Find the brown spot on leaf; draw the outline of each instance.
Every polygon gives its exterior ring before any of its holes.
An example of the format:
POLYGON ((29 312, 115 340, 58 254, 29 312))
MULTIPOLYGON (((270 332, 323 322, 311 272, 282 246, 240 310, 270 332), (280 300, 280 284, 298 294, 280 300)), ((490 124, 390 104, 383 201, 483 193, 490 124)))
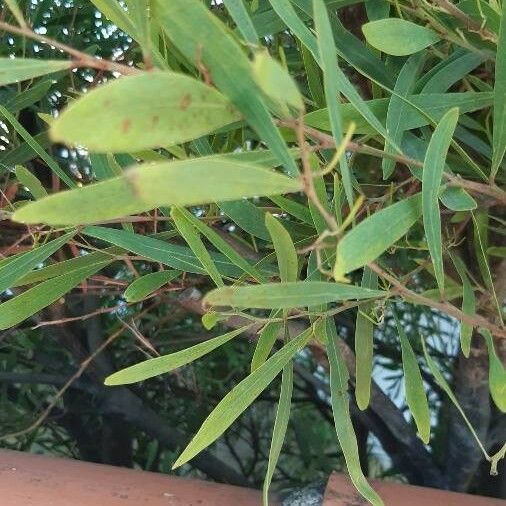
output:
POLYGON ((183 95, 179 103, 179 106, 181 110, 186 110, 190 105, 192 101, 192 97, 191 94, 187 93, 188 94, 183 95))
POLYGON ((153 116, 152 121, 152 127, 155 128, 158 124, 160 120, 160 117, 158 115, 154 115, 156 116, 153 116))
POLYGON ((129 131, 131 127, 131 123, 130 119, 124 119, 122 123, 121 128, 122 133, 127 134, 129 131))

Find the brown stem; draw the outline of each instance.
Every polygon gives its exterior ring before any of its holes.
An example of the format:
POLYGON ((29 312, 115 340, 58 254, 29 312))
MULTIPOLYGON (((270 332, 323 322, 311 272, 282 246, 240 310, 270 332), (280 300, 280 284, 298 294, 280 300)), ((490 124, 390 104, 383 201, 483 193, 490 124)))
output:
POLYGON ((489 329, 494 336, 502 338, 506 338, 506 330, 498 326, 491 323, 483 317, 478 315, 471 316, 464 313, 454 306, 448 303, 441 303, 423 296, 407 288, 394 277, 389 274, 375 263, 369 263, 370 269, 389 282, 395 288, 393 291, 407 299, 419 304, 436 309, 474 327, 483 327, 489 329))
POLYGON ((100 59, 92 56, 52 39, 36 33, 30 29, 16 26, 0 21, 0 30, 26 37, 54 47, 68 54, 75 59, 70 63, 72 67, 88 67, 103 71, 118 72, 124 75, 133 75, 142 72, 138 69, 108 60, 100 59))

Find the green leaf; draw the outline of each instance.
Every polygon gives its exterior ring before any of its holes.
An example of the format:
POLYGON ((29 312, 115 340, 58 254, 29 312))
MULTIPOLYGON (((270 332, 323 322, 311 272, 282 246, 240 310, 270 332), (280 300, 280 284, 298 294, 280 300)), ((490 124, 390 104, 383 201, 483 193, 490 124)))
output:
POLYGON ((152 293, 160 288, 164 285, 181 275, 181 271, 169 270, 165 270, 144 275, 138 278, 128 286, 123 295, 126 301, 130 303, 138 302, 144 299, 152 293))
POLYGON ((457 410, 458 410, 471 433, 475 439, 483 454, 488 458, 488 455, 477 435, 473 427, 462 408, 442 373, 440 372, 436 363, 429 354, 425 342, 423 338, 421 337, 422 346, 428 367, 436 382, 447 395, 457 410))
MULTIPOLYGON (((373 365, 373 347, 374 325, 370 316, 366 317, 374 306, 370 303, 365 303, 358 306, 355 329, 355 338, 356 372, 355 374, 356 378, 355 395, 357 404, 360 410, 364 410, 368 407, 370 400, 370 393, 373 365)), ((364 267, 361 286, 365 288, 377 289, 378 285, 378 277, 370 268, 364 267)))
MULTIPOLYGON (((465 265, 461 258, 455 255, 450 252, 450 255, 457 271, 462 281, 463 292, 462 293, 462 312, 470 316, 474 316, 476 311, 476 302, 473 287, 467 274, 465 265)), ((460 340, 462 352, 466 358, 469 357, 470 351, 473 328, 471 325, 461 322, 460 325, 460 340)))
MULTIPOLYGON (((144 236, 126 231, 109 228, 91 226, 81 230, 86 235, 112 243, 136 254, 184 272, 189 272, 197 274, 206 274, 200 262, 190 248, 169 243, 165 241, 152 237, 144 236)), ((212 258, 218 268, 223 275, 240 277, 241 272, 222 255, 213 253, 212 258)))
MULTIPOLYGON (((323 74, 324 88, 333 136, 337 147, 342 143, 344 135, 342 122, 340 102, 339 76, 337 71, 338 65, 335 50, 335 43, 326 7, 322 0, 313 0, 315 28, 317 33, 318 49, 323 74)), ((353 197, 352 178, 346 157, 346 153, 344 151, 339 161, 342 180, 348 202, 351 207, 353 204, 353 197)))
POLYGON ((348 471, 353 484, 362 496, 375 506, 383 506, 383 501, 369 484, 362 471, 359 457, 357 440, 351 420, 349 406, 348 386, 349 374, 342 356, 337 345, 337 332, 333 321, 326 318, 325 322, 327 338, 327 351, 330 367, 330 381, 331 401, 335 427, 340 446, 345 458, 348 471))
POLYGON ((269 234, 265 226, 265 212, 248 200, 234 200, 227 202, 219 202, 218 205, 221 211, 223 211, 239 228, 255 237, 268 241, 270 238, 269 234))
MULTIPOLYGON (((251 372, 255 370, 266 361, 275 343, 283 328, 284 323, 281 321, 271 321, 265 325, 260 333, 251 362, 251 372)), ((272 310, 269 318, 279 318, 282 314, 280 310, 272 310)))
POLYGON ((275 218, 271 214, 267 213, 265 222, 273 243, 278 263, 280 275, 280 280, 283 282, 289 282, 296 281, 298 274, 298 259, 294 244, 289 234, 280 222, 275 218))
POLYGON ((487 250, 487 254, 493 256, 504 258, 506 258, 506 247, 502 247, 498 246, 499 247, 489 247, 487 250))
POLYGON ((18 256, 6 265, 0 268, 0 293, 13 286, 15 282, 21 278, 31 270, 45 260, 64 245, 74 236, 76 232, 72 231, 56 239, 25 253, 18 256))
POLYGON ((431 427, 430 420, 430 412, 423 382, 419 366, 414 352, 407 337, 402 328, 397 316, 395 316, 398 331, 400 339, 402 354, 402 362, 404 374, 404 380, 406 400, 416 424, 420 437, 425 444, 429 444, 431 427))
POLYGON ((256 82, 268 98, 272 101, 275 106, 275 111, 282 117, 296 116, 299 112, 304 110, 303 100, 296 84, 286 69, 282 65, 269 55, 268 51, 264 50, 256 53, 253 63, 253 70, 256 82), (293 109, 295 114, 290 114, 290 109, 293 109))
MULTIPOLYGON (((48 166, 68 187, 75 187, 76 183, 65 173, 48 153, 44 149, 39 143, 36 138, 31 135, 21 124, 5 107, 0 104, 0 113, 13 127, 20 136, 24 139, 27 144, 48 166)), ((23 163, 24 159, 18 159, 16 163, 23 163)), ((7 164, 7 159, 2 162, 7 164)), ((28 159, 34 158, 32 156, 28 159)))
POLYGON ((26 187, 35 198, 35 199, 39 199, 44 197, 48 195, 46 190, 36 176, 32 174, 29 170, 22 166, 18 165, 15 170, 16 177, 21 184, 26 187))
POLYGON ((459 110, 455 108, 446 113, 436 127, 429 143, 425 157, 422 180, 422 196, 423 220, 426 238, 433 265, 438 286, 441 292, 444 293, 444 274, 441 231, 441 219, 438 199, 440 191, 441 181, 446 162, 446 158, 459 117, 459 110))
POLYGON ((70 60, 54 60, 19 58, 0 58, 0 86, 4 86, 10 84, 30 79, 56 72, 70 69, 73 65, 70 60))
MULTIPOLYGON (((308 49, 323 70, 323 63, 320 57, 320 51, 318 46, 318 42, 312 33, 301 20, 297 15, 292 5, 289 0, 270 0, 271 4, 279 16, 286 24, 294 34, 308 49)), ((378 132, 387 139, 388 135, 384 127, 371 110, 343 71, 336 66, 331 70, 326 61, 325 65, 328 71, 332 72, 332 77, 337 79, 336 84, 338 88, 365 120, 372 127, 373 131, 378 132)), ((331 46, 335 51, 335 45, 331 46)))
POLYGON ((365 299, 385 296, 386 292, 341 283, 315 282, 300 282, 268 283, 260 285, 222 287, 209 292, 204 299, 204 303, 214 306, 227 306, 247 308, 284 309, 312 306, 320 304, 355 299, 365 299))
POLYGON ((461 188, 449 186, 447 186, 440 195, 439 197, 442 203, 449 209, 456 212, 461 211, 465 211, 472 210, 477 208, 477 203, 474 198, 470 196, 468 192, 461 188))
POLYGON ((138 166, 128 170, 121 176, 70 191, 58 193, 27 205, 14 213, 12 219, 23 223, 70 224, 83 224, 104 221, 150 210, 161 206, 170 205, 187 206, 254 196, 281 194, 300 190, 301 185, 300 181, 255 165, 233 162, 217 156, 154 164, 147 166, 138 166))
POLYGON ((237 26, 237 28, 245 39, 245 41, 252 45, 258 45, 259 43, 258 35, 249 15, 248 11, 244 3, 244 0, 224 0, 224 3, 229 13, 237 26))
POLYGON ((308 343, 312 335, 312 330, 310 327, 288 343, 237 385, 224 397, 204 422, 198 432, 174 464, 173 469, 183 465, 215 441, 261 393, 272 381, 292 358, 297 353, 308 343))
MULTIPOLYGON (((426 116, 413 107, 407 107, 405 111, 404 124, 405 130, 410 130, 431 124, 428 115, 437 122, 446 112, 455 107, 459 108, 461 114, 483 109, 491 106, 493 102, 493 94, 488 92, 467 92, 465 93, 453 93, 410 95, 406 99, 428 116, 426 116)), ((370 126, 353 104, 349 103, 342 103, 341 108, 344 130, 348 129, 351 122, 355 124, 355 134, 375 134, 375 129, 370 126)), ((331 127, 327 109, 320 109, 306 115, 304 119, 306 125, 320 129, 330 131, 331 127)), ((363 103, 383 124, 386 120, 389 100, 388 98, 368 100, 363 103)))
POLYGON ((197 258, 206 272, 217 286, 219 287, 224 285, 222 278, 215 264, 206 247, 200 238, 198 233, 191 222, 183 212, 177 207, 173 207, 170 215, 174 222, 174 224, 197 258))
POLYGON ((5 2, 14 17, 19 25, 24 28, 28 28, 26 22, 24 18, 21 10, 18 5, 17 0, 5 0, 5 2))
POLYGON ((480 328, 479 331, 484 338, 487 344, 489 359, 489 387, 492 399, 496 405, 503 413, 506 412, 506 370, 496 352, 492 335, 488 329, 480 328))
POLYGON ((104 384, 108 386, 112 386, 130 384, 148 379, 171 371, 192 362, 216 349, 247 330, 249 326, 245 326, 225 334, 180 351, 170 354, 150 359, 144 361, 116 372, 110 375, 105 379, 104 384))
POLYGON ((263 487, 263 502, 264 506, 268 506, 269 502, 268 492, 281 451, 286 434, 290 415, 291 402, 293 390, 293 366, 290 361, 283 369, 281 390, 276 415, 270 449, 267 469, 263 487))
POLYGON ((506 123, 505 119, 506 115, 506 2, 502 1, 502 7, 501 22, 496 55, 494 94, 493 119, 493 152, 491 172, 491 179, 493 180, 498 171, 506 152, 506 123))
POLYGON ((240 119, 240 115, 235 108, 226 98, 213 88, 186 75, 169 72, 152 72, 138 75, 123 77, 96 88, 72 103, 51 125, 51 136, 53 140, 67 144, 86 146, 90 151, 118 153, 130 152, 182 143, 199 137, 240 119))
MULTIPOLYGON (((401 145, 405 128, 405 121, 409 109, 413 109, 400 97, 406 97, 412 93, 417 81, 418 76, 425 61, 425 56, 423 52, 410 57, 403 66, 398 76, 394 89, 395 94, 392 94, 389 103, 386 118, 386 128, 391 138, 397 145, 401 145)), ((394 171, 395 161, 387 158, 383 158, 382 163, 383 179, 388 179, 394 171)), ((395 149, 387 141, 384 149, 386 153, 395 153, 395 149)))
POLYGON ((4 330, 18 324, 54 302, 64 295, 88 277, 94 274, 110 262, 107 261, 83 268, 72 270, 63 275, 45 281, 0 305, 0 330, 4 330))
POLYGON ((104 14, 105 17, 111 21, 124 32, 130 35, 137 40, 138 35, 136 27, 126 12, 116 0, 90 0, 100 12, 104 14))
POLYGON ((395 18, 389 18, 370 22, 362 25, 362 30, 368 43, 375 48, 387 54, 398 56, 403 56, 415 53, 439 41, 440 37, 437 33, 429 29, 406 20, 395 18))
POLYGON ((227 243, 221 236, 205 223, 183 208, 179 209, 184 215, 202 235, 204 235, 209 241, 214 246, 234 264, 259 282, 265 281, 266 277, 248 262, 227 243))
POLYGON ((421 194, 417 194, 376 212, 364 220, 345 235, 338 243, 336 254, 336 261, 334 269, 334 275, 337 280, 342 279, 344 275, 373 261, 405 235, 422 214, 421 203, 421 194))
POLYGON ((275 125, 261 96, 259 88, 254 79, 250 62, 224 24, 199 0, 186 0, 184 10, 178 2, 168 2, 164 0, 154 0, 153 5, 154 15, 172 42, 189 61, 207 69, 217 87, 242 113, 248 122, 276 155, 290 174, 295 177, 299 171, 287 147, 275 125))

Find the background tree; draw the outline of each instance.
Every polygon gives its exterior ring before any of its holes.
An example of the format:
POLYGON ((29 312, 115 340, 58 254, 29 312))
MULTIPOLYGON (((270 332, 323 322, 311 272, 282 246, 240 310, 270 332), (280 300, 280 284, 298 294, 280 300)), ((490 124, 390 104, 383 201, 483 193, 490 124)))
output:
POLYGON ((10 2, 2 5, 0 79, 2 201, 0 284, 2 444, 9 448, 69 455, 87 460, 168 472, 209 414, 236 385, 246 385, 245 395, 229 399, 227 417, 208 423, 178 460, 186 463, 175 471, 241 485, 261 486, 265 476, 280 491, 325 479, 333 468, 347 469, 370 502, 380 502, 360 476, 390 476, 416 484, 506 498, 505 472, 490 477, 490 467, 503 467, 506 334, 502 319, 505 294, 504 257, 506 42, 503 2, 335 1, 277 0, 208 2, 140 1, 10 2), (186 349, 191 351, 117 373, 124 367, 186 349), (188 459, 220 435, 234 412, 238 419, 214 444, 188 459), (266 387, 246 410, 254 381, 266 387))

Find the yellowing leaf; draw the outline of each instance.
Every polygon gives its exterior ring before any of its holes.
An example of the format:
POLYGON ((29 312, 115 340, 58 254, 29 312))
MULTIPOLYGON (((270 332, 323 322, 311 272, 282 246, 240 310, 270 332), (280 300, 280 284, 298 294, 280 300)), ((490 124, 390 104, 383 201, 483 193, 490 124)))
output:
POLYGON ((51 135, 53 140, 73 145, 82 145, 94 152, 132 152, 150 148, 182 143, 209 133, 216 129, 240 119, 240 114, 230 102, 215 89, 186 75, 169 72, 150 72, 118 79, 96 88, 72 103, 51 126, 51 135))
POLYGON ((263 195, 274 195, 300 190, 301 185, 300 181, 261 167, 227 160, 218 156, 140 166, 128 170, 121 176, 71 191, 57 193, 27 205, 15 212, 12 219, 23 223, 70 224, 83 224, 104 221, 150 210, 161 206, 170 205, 186 206, 263 195))

